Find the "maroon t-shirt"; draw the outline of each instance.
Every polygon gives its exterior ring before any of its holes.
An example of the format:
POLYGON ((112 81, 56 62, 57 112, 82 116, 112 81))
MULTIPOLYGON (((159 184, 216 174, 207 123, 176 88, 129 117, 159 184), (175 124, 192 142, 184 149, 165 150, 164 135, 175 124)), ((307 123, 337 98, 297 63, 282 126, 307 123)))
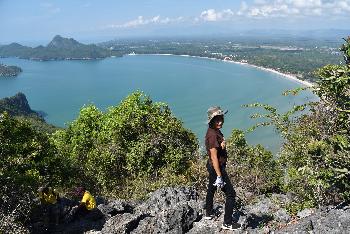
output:
POLYGON ((212 165, 210 153, 210 149, 215 148, 217 149, 217 154, 220 166, 221 165, 225 165, 227 160, 227 153, 226 148, 222 149, 221 144, 224 140, 224 136, 223 135, 219 129, 216 130, 211 128, 208 128, 205 138, 205 144, 206 148, 209 158, 210 164, 212 165))

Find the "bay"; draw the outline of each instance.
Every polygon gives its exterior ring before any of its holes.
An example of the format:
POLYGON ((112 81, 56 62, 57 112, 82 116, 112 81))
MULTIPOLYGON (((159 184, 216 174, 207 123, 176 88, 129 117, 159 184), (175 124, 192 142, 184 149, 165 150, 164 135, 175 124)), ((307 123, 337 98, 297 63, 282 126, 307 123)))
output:
MULTIPOLYGON (((139 90, 150 96, 153 100, 167 103, 176 117, 184 121, 184 126, 192 130, 197 136, 202 144, 206 128, 206 111, 210 106, 217 105, 229 110, 226 116, 223 132, 227 139, 234 127, 245 130, 257 122, 249 117, 258 110, 243 107, 241 105, 258 102, 265 103, 278 107, 282 113, 288 110, 293 106, 317 99, 311 92, 303 92, 297 96, 281 96, 285 90, 293 89, 301 86, 301 84, 274 73, 269 72, 253 67, 216 60, 179 56, 143 55, 118 57, 99 60, 82 60, 48 61, 44 62, 18 59, 14 58, 0 58, 0 62, 9 65, 15 65, 21 67, 23 71, 17 78, 0 78, 0 98, 12 96, 18 92, 23 92, 27 97, 30 105, 34 110, 47 112, 46 119, 48 123, 64 127, 78 116, 80 110, 84 105, 93 104, 104 111, 110 106, 115 106, 124 98, 132 92, 139 90)), ((281 145, 282 140, 272 127, 260 128, 254 132, 247 134, 247 139, 250 144, 261 144, 276 153, 281 145)))

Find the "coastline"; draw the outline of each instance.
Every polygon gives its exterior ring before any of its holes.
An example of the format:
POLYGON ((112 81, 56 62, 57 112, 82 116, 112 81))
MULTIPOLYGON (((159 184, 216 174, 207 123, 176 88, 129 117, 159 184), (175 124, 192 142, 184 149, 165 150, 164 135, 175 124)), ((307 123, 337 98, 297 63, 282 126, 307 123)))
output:
POLYGON ((187 57, 198 58, 214 60, 225 62, 238 64, 253 67, 262 70, 274 73, 284 77, 289 80, 299 83, 307 87, 313 87, 314 85, 313 83, 306 81, 298 79, 295 75, 284 73, 271 68, 267 68, 251 64, 248 63, 222 59, 206 57, 189 55, 183 54, 184 55, 166 54, 136 54, 132 53, 134 54, 126 54, 130 56, 139 55, 151 55, 170 56, 176 56, 187 57))

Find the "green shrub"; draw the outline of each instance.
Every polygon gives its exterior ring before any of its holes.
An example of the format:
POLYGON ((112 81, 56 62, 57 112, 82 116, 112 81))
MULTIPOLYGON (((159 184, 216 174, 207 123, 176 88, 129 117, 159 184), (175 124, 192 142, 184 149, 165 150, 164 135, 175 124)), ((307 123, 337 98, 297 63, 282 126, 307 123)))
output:
MULTIPOLYGON (((291 124, 287 135, 285 135, 286 142, 281 153, 280 161, 284 166, 286 170, 284 190, 292 193, 296 196, 296 200, 291 205, 292 209, 308 207, 339 202, 349 200, 350 174, 350 140, 350 72, 349 65, 328 65, 316 71, 320 79, 314 89, 314 93, 319 96, 320 101, 311 105, 310 113, 299 118, 295 123, 291 124)), ((343 45, 343 51, 348 51, 344 48, 350 48, 350 39, 348 39, 346 44, 343 45)), ((345 59, 349 59, 349 54, 344 54, 345 59)))
POLYGON ((34 130, 26 120, 18 120, 10 116, 5 112, 0 114, 0 210, 0 232, 8 233, 17 230, 25 231, 19 222, 27 220, 31 209, 34 203, 32 198, 35 198, 38 187, 44 183, 49 182, 52 184, 58 184, 60 181, 60 161, 55 155, 54 148, 51 147, 47 135, 34 130))
POLYGON ((319 96, 319 101, 314 103, 308 103, 309 111, 301 115, 294 115, 297 111, 304 110, 306 105, 293 107, 293 109, 283 114, 279 114, 276 108, 266 105, 257 103, 248 106, 257 107, 261 107, 268 113, 255 115, 252 117, 264 117, 266 121, 257 125, 258 126, 274 125, 285 139, 285 142, 279 155, 279 162, 284 171, 282 189, 294 195, 294 199, 287 207, 292 213, 307 207, 314 207, 319 205, 349 201, 350 175, 350 88, 350 70, 348 62, 349 58, 350 38, 348 38, 342 48, 346 62, 346 65, 328 65, 316 71, 316 73, 320 78, 313 90, 315 94, 319 96))
POLYGON ((229 162, 228 171, 233 178, 233 181, 240 187, 256 195, 271 192, 279 191, 280 181, 282 171, 281 171, 277 162, 274 158, 272 153, 264 149, 261 145, 253 146, 249 146, 246 141, 243 131, 234 129, 227 143, 227 147, 229 162))
POLYGON ((149 97, 140 92, 135 92, 127 97, 117 106, 109 108, 107 112, 103 113, 94 106, 88 106, 81 109, 79 117, 69 125, 67 129, 58 131, 52 136, 52 141, 63 158, 67 158, 72 164, 77 165, 75 182, 107 191, 120 186, 130 180, 140 177, 151 177, 156 175, 166 168, 173 174, 184 174, 188 168, 198 149, 198 143, 194 134, 183 128, 182 123, 172 115, 168 106, 162 103, 153 103, 149 97))

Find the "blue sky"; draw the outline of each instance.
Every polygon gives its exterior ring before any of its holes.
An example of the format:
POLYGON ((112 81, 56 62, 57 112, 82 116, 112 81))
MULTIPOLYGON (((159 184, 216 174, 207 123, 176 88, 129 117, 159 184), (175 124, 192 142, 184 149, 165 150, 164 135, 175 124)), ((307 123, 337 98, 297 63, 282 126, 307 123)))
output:
POLYGON ((350 0, 247 0, 243 1, 223 0, 130 0, 123 1, 117 0, 83 0, 0 0, 0 43, 19 42, 47 42, 54 36, 58 34, 67 37, 71 37, 84 41, 101 41, 115 38, 148 36, 150 37, 165 36, 234 34, 240 31, 250 30, 290 29, 295 30, 335 28, 340 29, 350 29, 350 0))

